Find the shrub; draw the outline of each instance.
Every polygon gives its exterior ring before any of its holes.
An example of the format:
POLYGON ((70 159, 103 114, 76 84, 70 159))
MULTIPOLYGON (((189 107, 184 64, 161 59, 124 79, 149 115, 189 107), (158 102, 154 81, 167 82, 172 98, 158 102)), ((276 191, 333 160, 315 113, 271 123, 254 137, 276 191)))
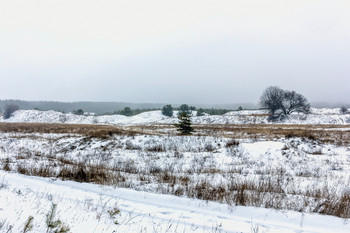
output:
POLYGON ((7 171, 11 171, 10 165, 10 161, 9 158, 6 158, 6 159, 3 165, 3 170, 7 171))
POLYGON ((162 110, 162 114, 166 116, 172 117, 173 115, 173 107, 170 105, 166 105, 164 106, 163 106, 162 110))
POLYGON ((239 141, 235 140, 236 139, 232 139, 228 141, 227 141, 225 146, 228 148, 231 147, 235 147, 239 145, 239 141))
POLYGON ((348 109, 344 106, 343 105, 340 109, 340 113, 343 114, 344 114, 348 113, 348 109))
POLYGON ((84 113, 85 112, 81 109, 77 109, 79 110, 73 110, 73 114, 78 115, 83 115, 84 113))
POLYGON ((145 150, 149 152, 162 152, 166 151, 166 150, 163 145, 162 145, 158 144, 160 145, 156 145, 146 148, 145 150))
POLYGON ((10 118, 13 113, 18 110, 19 110, 19 109, 18 105, 14 104, 6 104, 4 111, 4 113, 3 118, 6 119, 10 118))
POLYGON ((108 210, 107 211, 110 217, 110 218, 114 220, 114 224, 118 225, 119 223, 116 219, 116 214, 117 216, 120 212, 120 209, 116 206, 114 206, 114 207, 108 210))
POLYGON ((131 116, 132 115, 132 111, 130 107, 124 107, 124 109, 117 112, 119 114, 127 116, 131 116))

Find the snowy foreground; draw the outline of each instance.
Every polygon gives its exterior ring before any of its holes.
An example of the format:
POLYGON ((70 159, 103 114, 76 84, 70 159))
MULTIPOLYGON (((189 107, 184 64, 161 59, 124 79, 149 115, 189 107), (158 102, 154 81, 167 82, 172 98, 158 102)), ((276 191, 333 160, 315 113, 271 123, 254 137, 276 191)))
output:
MULTIPOLYGON (((14 113, 13 116, 6 120, 0 119, 0 121, 7 122, 31 122, 54 123, 86 124, 129 125, 152 124, 156 123, 169 124, 177 123, 176 110, 174 113, 174 117, 167 117, 162 115, 161 111, 154 111, 146 112, 130 117, 119 115, 87 116, 76 115, 69 113, 64 113, 53 111, 25 110, 19 110, 14 113)), ((270 123, 267 119, 267 112, 263 110, 246 110, 242 111, 233 111, 219 116, 215 115, 195 116, 196 112, 193 112, 192 122, 195 124, 265 124, 270 123)), ((290 116, 282 124, 350 124, 350 114, 341 115, 338 108, 321 108, 323 109, 312 108, 312 113, 308 115, 300 114, 294 114, 290 116)))
POLYGON ((350 232, 350 223, 339 218, 314 214, 305 214, 289 211, 277 211, 269 209, 250 207, 233 207, 217 203, 165 195, 153 194, 120 188, 107 187, 98 185, 24 176, 0 171, 0 220, 1 232, 22 232, 29 217, 33 217, 32 226, 32 232, 47 232, 46 219, 53 203, 57 204, 57 210, 53 220, 58 220, 73 232, 204 232, 326 232, 350 232), (115 213, 116 208, 121 213, 115 213))
POLYGON ((178 119, 163 116, 160 111, 147 112, 131 117, 117 115, 105 116, 80 116, 50 111, 16 111, 10 119, 3 121, 0 136, 0 232, 14 233, 21 232, 63 232, 84 233, 95 232, 247 232, 251 233, 274 232, 350 232, 350 143, 350 114, 340 115, 338 109, 312 109, 313 113, 307 116, 295 114, 280 125, 269 125, 265 111, 234 111, 221 116, 209 116, 193 117, 192 121, 197 124, 197 132, 191 136, 178 136, 171 125, 157 125, 174 123, 178 119), (20 122, 67 123, 63 124, 6 124, 6 122, 20 122), (122 125, 123 131, 113 126, 104 131, 103 125, 122 125), (139 130, 135 132, 123 126, 133 126, 139 130), (50 130, 42 130, 54 125, 50 130), (143 126, 150 127, 144 131, 143 126))
POLYGON ((92 138, 84 135, 3 133, 0 136, 0 168, 9 172, 0 171, 0 232, 22 232, 28 219, 32 216, 33 232, 47 232, 47 217, 53 204, 57 204, 57 211, 53 221, 61 220, 61 227, 69 228, 71 232, 297 232, 350 232, 349 213, 350 149, 348 145, 336 145, 304 138, 290 138, 251 140, 252 139, 233 140, 222 137, 198 136, 140 135, 137 136, 116 135, 105 138, 92 138), (71 181, 60 181, 61 178, 68 180, 75 180, 93 183, 82 183, 71 181), (84 177, 81 171, 94 175, 90 177, 84 177), (33 177, 29 175, 43 176, 48 178, 33 177), (28 175, 20 175, 15 172, 28 175))

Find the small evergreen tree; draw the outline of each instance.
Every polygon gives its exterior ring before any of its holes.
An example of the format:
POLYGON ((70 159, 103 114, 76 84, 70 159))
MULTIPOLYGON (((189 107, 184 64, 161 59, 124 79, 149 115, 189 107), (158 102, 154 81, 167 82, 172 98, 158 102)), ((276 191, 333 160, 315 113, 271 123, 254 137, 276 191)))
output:
POLYGON ((191 116, 185 112, 182 112, 178 117, 179 121, 176 125, 175 123, 175 127, 177 127, 177 131, 182 132, 180 133, 184 135, 188 135, 190 134, 194 131, 192 127, 191 128, 192 123, 191 120, 191 116))
POLYGON ((173 115, 173 107, 170 105, 166 105, 164 106, 163 106, 162 110, 162 114, 166 116, 172 117, 173 115))

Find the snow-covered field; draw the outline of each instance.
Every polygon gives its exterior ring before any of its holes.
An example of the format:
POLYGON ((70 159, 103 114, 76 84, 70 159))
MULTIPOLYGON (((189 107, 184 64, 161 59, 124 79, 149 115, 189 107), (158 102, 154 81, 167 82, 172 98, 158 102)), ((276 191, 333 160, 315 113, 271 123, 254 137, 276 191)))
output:
POLYGON ((7 122, 34 122, 100 124, 148 127, 144 132, 103 135, 63 133, 39 133, 35 129, 38 125, 31 125, 32 132, 15 130, 16 124, 12 125, 12 130, 0 133, 0 232, 24 232, 32 226, 32 232, 52 232, 70 228, 69 232, 350 232, 350 170, 349 115, 340 115, 338 109, 313 109, 313 114, 306 116, 294 115, 284 125, 273 126, 268 124, 265 113, 261 111, 237 111, 228 113, 223 116, 211 116, 193 117, 193 122, 212 127, 208 132, 199 128, 195 136, 177 136, 168 126, 157 131, 157 124, 175 122, 176 118, 164 117, 158 110, 131 117, 117 116, 80 116, 49 111, 17 111, 7 122), (228 128, 227 122, 245 124, 263 124, 233 131, 228 128), (216 134, 211 129, 221 126, 216 134), (280 134, 274 131, 288 130, 280 134), (310 123, 326 126, 311 126, 310 123), (155 129, 156 135, 149 132, 155 129))
MULTIPOLYGON (((76 115, 69 113, 64 113, 53 111, 25 110, 19 110, 14 113, 12 117, 6 120, 0 120, 4 122, 36 122, 82 124, 99 124, 122 125, 134 125, 158 123, 168 124, 172 124, 177 121, 177 117, 167 117, 162 115, 161 111, 154 111, 146 112, 130 117, 119 115, 87 116, 76 115)), ((232 111, 220 116, 213 116, 209 115, 203 116, 192 116, 192 122, 196 124, 268 124, 266 111, 262 110, 246 110, 244 111, 232 111)), ((342 115, 337 108, 331 109, 326 108, 322 109, 312 108, 312 113, 308 115, 300 114, 294 114, 284 121, 283 124, 350 124, 350 114, 342 115)), ((193 115, 197 114, 194 110, 193 115)), ((173 115, 176 116, 176 110, 173 115)))
POLYGON ((11 174, 0 171, 1 180, 0 185, 0 232, 22 232, 30 216, 34 218, 31 220, 32 232, 47 232, 47 214, 51 212, 53 203, 58 205, 52 220, 56 221, 60 219, 61 223, 58 228, 63 226, 70 229, 69 232, 182 232, 258 232, 322 232, 326 233, 333 232, 341 233, 349 232, 350 225, 347 221, 334 217, 288 211, 277 211, 269 209, 252 207, 228 206, 223 204, 167 195, 154 194, 121 188, 116 188, 76 182, 55 180, 47 178, 29 177, 16 174, 11 174))

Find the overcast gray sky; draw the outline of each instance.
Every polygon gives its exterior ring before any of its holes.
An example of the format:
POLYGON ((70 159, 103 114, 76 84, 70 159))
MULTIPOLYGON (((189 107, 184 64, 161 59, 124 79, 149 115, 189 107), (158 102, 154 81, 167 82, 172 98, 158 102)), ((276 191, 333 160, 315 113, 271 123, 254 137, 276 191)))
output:
POLYGON ((14 0, 0 1, 0 99, 10 99, 76 101, 80 100, 179 103, 230 103, 257 102, 262 92, 267 86, 276 85, 284 89, 294 90, 304 95, 311 101, 350 102, 350 0, 344 0, 196 0, 178 0, 174 1, 160 0, 53 0, 14 0))

